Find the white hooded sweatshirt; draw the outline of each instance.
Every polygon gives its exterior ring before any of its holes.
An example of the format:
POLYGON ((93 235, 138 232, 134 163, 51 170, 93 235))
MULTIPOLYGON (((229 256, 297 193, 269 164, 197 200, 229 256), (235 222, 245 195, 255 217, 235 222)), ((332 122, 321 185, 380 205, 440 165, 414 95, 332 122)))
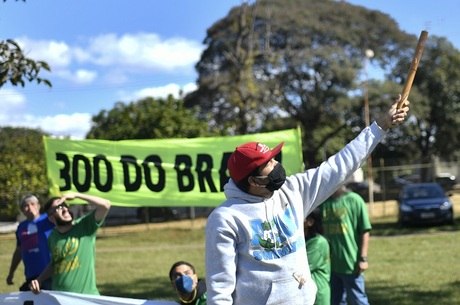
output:
POLYGON ((274 304, 301 305, 309 305, 314 303, 316 292, 316 286, 311 278, 306 251, 303 227, 304 220, 309 213, 324 201, 359 168, 386 133, 375 123, 362 131, 356 138, 318 167, 288 177, 283 186, 268 199, 252 195, 240 190, 231 179, 223 188, 227 200, 213 211, 208 218, 206 229, 206 267, 207 305, 270 305, 274 304))

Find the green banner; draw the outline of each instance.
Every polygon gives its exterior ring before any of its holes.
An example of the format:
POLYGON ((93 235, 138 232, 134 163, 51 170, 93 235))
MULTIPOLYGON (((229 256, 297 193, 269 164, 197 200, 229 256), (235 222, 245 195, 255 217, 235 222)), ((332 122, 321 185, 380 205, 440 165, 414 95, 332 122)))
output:
POLYGON ((226 167, 227 159, 237 146, 246 142, 257 141, 273 147, 282 141, 286 142, 281 154, 281 160, 288 174, 300 171, 303 167, 300 129, 291 129, 276 132, 226 137, 211 137, 187 139, 131 140, 116 141, 98 140, 73 140, 44 137, 48 177, 50 185, 50 193, 57 196, 67 192, 87 193, 109 199, 114 206, 209 206, 216 206, 224 200, 223 187, 229 178, 226 167))

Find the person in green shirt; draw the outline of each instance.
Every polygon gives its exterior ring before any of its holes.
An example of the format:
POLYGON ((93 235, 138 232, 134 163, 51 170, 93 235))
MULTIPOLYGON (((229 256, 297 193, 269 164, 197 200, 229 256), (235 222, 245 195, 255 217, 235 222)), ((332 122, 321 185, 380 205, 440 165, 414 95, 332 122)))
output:
POLYGON ((316 299, 314 305, 330 305, 331 294, 330 287, 330 277, 331 273, 330 258, 330 251, 329 244, 323 235, 323 228, 321 214, 321 210, 316 207, 307 217, 304 223, 304 229, 308 262, 311 274, 312 277, 317 287, 316 299))
POLYGON ((331 305, 338 305, 352 304, 365 305, 369 304, 367 295, 365 291, 365 283, 363 273, 368 267, 367 257, 371 226, 366 205, 362 197, 358 194, 348 190, 345 186, 341 186, 334 194, 321 205, 324 229, 324 235, 329 241, 331 252, 331 305))
POLYGON ((181 305, 206 305, 207 296, 206 295, 206 284, 204 279, 199 279, 194 267, 191 263, 184 261, 178 261, 173 264, 170 269, 169 276, 172 285, 178 296, 181 305))
POLYGON ((63 291, 87 294, 100 295, 96 285, 95 262, 95 245, 97 229, 101 226, 110 208, 110 201, 99 197, 77 193, 75 194, 67 194, 62 197, 53 197, 46 203, 44 208, 50 220, 55 224, 55 228, 49 237, 48 241, 51 254, 51 262, 43 272, 39 275, 37 279, 32 281, 30 285, 31 291, 35 293, 39 293, 41 288, 41 283, 51 276, 52 278, 52 290, 63 291), (87 214, 75 220, 66 201, 77 198, 86 201, 93 207, 87 214))

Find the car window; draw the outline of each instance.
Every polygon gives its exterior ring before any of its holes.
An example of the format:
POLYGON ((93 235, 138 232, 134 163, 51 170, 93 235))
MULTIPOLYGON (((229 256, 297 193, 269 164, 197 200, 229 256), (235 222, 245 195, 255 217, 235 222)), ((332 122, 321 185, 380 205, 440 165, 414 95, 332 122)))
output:
POLYGON ((409 198, 414 199, 442 197, 443 196, 443 192, 439 188, 426 186, 424 187, 418 187, 410 188, 407 190, 405 198, 409 198))

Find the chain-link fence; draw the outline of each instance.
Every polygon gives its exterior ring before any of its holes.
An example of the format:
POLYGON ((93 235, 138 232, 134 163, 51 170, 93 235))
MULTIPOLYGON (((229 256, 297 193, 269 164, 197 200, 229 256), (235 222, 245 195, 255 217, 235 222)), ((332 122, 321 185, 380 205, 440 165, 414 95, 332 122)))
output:
POLYGON ((361 194, 367 202, 377 201, 396 200, 402 187, 407 184, 411 183, 426 182, 438 182, 444 188, 446 192, 453 191, 460 191, 459 179, 460 167, 460 162, 443 162, 437 161, 425 164, 417 164, 393 166, 386 166, 382 160, 379 167, 372 167, 373 186, 369 187, 367 176, 369 168, 363 167, 364 177, 363 181, 355 181, 348 184, 349 188, 361 194), (369 189, 373 189, 373 198, 369 194, 369 189))

